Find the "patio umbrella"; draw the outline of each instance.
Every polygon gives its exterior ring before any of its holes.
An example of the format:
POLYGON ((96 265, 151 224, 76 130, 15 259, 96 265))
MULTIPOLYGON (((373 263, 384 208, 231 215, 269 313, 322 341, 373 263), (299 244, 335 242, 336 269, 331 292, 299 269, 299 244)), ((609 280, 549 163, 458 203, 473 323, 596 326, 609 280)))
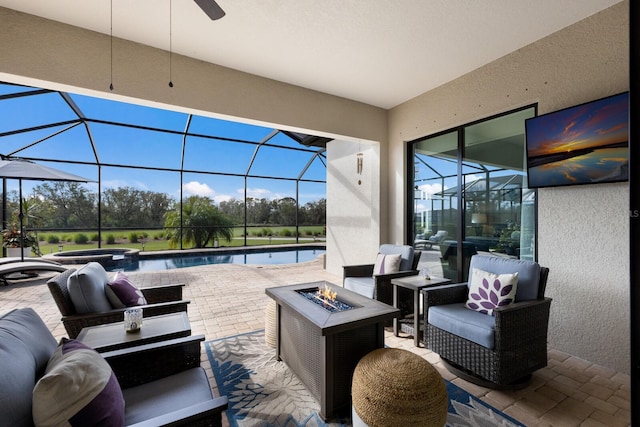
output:
MULTIPOLYGON (((23 159, 2 156, 2 160, 0 160, 0 178, 7 179, 19 179, 19 207, 20 233, 22 241, 22 246, 24 242, 22 192, 22 180, 55 181, 90 182, 90 180, 77 175, 72 174, 39 164, 23 159)), ((24 261, 24 255, 22 252, 20 260, 24 261)), ((3 191, 3 197, 6 203, 6 195, 3 191)))

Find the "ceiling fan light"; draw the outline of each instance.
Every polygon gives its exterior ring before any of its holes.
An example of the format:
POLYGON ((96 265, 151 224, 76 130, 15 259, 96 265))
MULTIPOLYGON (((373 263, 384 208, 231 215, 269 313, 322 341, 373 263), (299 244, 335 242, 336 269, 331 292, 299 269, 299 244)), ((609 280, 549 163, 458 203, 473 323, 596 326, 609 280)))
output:
POLYGON ((225 12, 222 9, 216 2, 215 0, 194 0, 203 11, 208 15, 211 20, 216 20, 221 18, 225 16, 225 12))

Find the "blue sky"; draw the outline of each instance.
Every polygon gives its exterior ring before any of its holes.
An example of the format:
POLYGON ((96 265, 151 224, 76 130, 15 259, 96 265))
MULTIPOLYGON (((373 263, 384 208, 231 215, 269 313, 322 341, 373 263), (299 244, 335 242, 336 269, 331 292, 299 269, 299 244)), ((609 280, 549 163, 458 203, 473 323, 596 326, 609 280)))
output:
MULTIPOLYGON (((7 154, 20 149, 15 155, 31 158, 56 159, 72 162, 94 162, 95 157, 85 126, 69 124, 2 137, 2 133, 54 123, 72 121, 78 118, 59 94, 50 93, 26 97, 3 99, 0 104, 0 153, 7 154)), ((182 190, 185 196, 198 195, 212 197, 217 203, 231 198, 242 199, 244 195, 244 175, 248 170, 256 145, 194 136, 188 136, 185 144, 184 167, 184 173, 182 190), (207 171, 221 172, 226 175, 210 175, 207 171)), ((89 127, 100 162, 104 164, 139 166, 162 169, 181 169, 182 135, 121 127, 98 123, 90 123, 89 127)), ((183 132, 187 126, 188 114, 122 103, 72 94, 71 98, 87 118, 183 132)), ((122 168, 103 166, 101 173, 103 189, 128 186, 144 190, 165 192, 178 200, 180 193, 180 174, 176 172, 122 168)), ((264 147, 260 148, 248 174, 261 177, 296 178, 313 156, 312 152, 264 147)), ((194 115, 189 127, 189 134, 209 135, 243 141, 260 142, 271 133, 273 129, 194 115)), ((279 179, 249 178, 247 184, 249 197, 273 199, 296 196, 295 181, 279 179)), ((98 181, 98 167, 71 163, 41 162, 46 165, 98 181)), ((326 197, 326 184, 300 182, 299 193, 301 204, 326 197)), ((303 178, 321 181, 326 180, 326 169, 320 160, 316 158, 303 178)), ((280 132, 268 143, 294 148, 307 149, 280 132)), ((0 84, 0 96, 30 90, 22 87, 0 84)), ((33 181, 23 181, 24 196, 28 196, 32 188, 42 183, 33 181)), ((8 191, 17 190, 17 180, 8 180, 8 191)), ((97 183, 89 183, 88 187, 97 192, 97 183)))

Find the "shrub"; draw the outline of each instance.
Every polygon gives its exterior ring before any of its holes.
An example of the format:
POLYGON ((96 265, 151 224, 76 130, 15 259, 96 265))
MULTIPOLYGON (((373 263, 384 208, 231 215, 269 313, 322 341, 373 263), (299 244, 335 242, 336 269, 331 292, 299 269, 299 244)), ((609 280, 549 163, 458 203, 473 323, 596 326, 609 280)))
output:
POLYGON ((138 241, 138 234, 134 232, 132 232, 131 234, 130 232, 129 239, 130 243, 137 243, 138 241))
POLYGON ((90 240, 95 242, 99 241, 99 234, 97 233, 95 233, 90 236, 90 240))
POLYGON ((87 235, 83 233, 79 233, 75 235, 74 240, 75 244, 84 244, 88 243, 89 239, 87 235))
POLYGON ((46 240, 48 244, 58 244, 60 241, 59 237, 56 235, 49 235, 46 240))
POLYGON ((112 234, 108 234, 106 237, 106 243, 109 244, 115 244, 115 240, 116 240, 115 236, 112 234))
POLYGON ((293 233, 291 230, 287 229, 283 229, 281 232, 282 235, 286 237, 290 237, 294 234, 293 233))

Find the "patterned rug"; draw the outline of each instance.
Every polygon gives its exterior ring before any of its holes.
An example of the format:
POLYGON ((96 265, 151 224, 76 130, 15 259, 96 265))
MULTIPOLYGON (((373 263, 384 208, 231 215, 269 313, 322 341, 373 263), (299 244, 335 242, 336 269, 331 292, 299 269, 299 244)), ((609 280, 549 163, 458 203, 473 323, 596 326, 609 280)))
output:
MULTIPOLYGON (((334 419, 326 424, 319 415, 319 405, 299 379, 289 369, 284 362, 276 361, 274 349, 265 344, 263 329, 255 332, 228 337, 206 342, 205 347, 220 394, 228 396, 230 408, 226 411, 231 427, 260 426, 279 427, 351 426, 350 419, 334 419)), ((449 410, 446 426, 455 427, 474 426, 496 426, 507 427, 524 425, 486 404, 449 381, 445 381, 449 398, 449 410)))

